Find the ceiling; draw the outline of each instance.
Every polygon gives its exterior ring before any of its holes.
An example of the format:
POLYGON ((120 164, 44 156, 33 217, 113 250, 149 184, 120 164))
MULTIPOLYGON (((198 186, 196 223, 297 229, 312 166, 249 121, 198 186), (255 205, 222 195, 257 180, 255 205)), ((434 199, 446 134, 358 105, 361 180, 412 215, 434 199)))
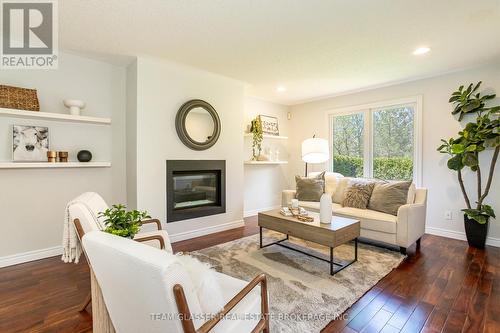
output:
POLYGON ((500 60, 500 0, 418 0, 224 0, 65 0, 59 2, 60 42, 61 49, 117 57, 146 55, 165 58, 249 83, 248 94, 284 104, 294 104, 331 95, 430 76, 500 60), (430 46, 431 52, 415 57, 413 50, 421 46, 430 46), (276 91, 279 84, 287 88, 285 92, 276 91))

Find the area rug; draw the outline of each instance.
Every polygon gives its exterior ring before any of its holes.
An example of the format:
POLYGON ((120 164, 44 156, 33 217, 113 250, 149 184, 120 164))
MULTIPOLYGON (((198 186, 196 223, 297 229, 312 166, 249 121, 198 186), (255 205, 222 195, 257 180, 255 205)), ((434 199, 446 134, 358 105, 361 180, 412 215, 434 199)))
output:
MULTIPOLYGON (((329 264, 297 252, 275 245, 261 249, 259 247, 259 235, 255 235, 190 253, 202 261, 210 264, 218 271, 237 278, 249 281, 261 273, 266 273, 268 280, 271 332, 319 332, 332 320, 339 316, 382 278, 398 266, 405 257, 398 252, 365 244, 358 244, 358 261, 333 276, 329 275, 329 264)), ((329 258, 329 249, 325 247, 291 237, 287 245, 329 258)), ((351 260, 353 256, 353 242, 335 248, 334 255, 336 260, 351 260)), ((264 235, 264 244, 283 238, 283 235, 268 230, 264 235)))

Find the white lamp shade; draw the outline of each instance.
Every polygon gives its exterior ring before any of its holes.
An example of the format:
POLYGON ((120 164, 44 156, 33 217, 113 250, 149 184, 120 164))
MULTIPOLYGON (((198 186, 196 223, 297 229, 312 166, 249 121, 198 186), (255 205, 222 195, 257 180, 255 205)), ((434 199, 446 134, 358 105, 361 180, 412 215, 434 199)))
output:
POLYGON ((302 160, 307 163, 323 163, 329 159, 329 144, 327 140, 319 138, 311 138, 303 141, 302 144, 302 160))

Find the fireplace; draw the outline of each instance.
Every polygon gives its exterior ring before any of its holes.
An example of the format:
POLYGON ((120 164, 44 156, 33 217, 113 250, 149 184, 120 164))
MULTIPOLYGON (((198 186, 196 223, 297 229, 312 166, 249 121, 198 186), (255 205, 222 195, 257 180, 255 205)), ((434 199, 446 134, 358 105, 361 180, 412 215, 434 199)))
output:
POLYGON ((167 222, 172 222, 199 217, 225 213, 226 209, 225 196, 225 160, 167 160, 167 222))

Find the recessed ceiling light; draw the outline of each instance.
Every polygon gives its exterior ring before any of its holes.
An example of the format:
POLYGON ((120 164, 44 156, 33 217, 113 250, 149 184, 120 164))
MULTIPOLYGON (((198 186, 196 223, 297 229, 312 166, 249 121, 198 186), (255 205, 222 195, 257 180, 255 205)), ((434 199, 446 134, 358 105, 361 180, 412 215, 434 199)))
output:
POLYGON ((281 93, 286 91, 286 87, 281 85, 277 87, 276 90, 277 92, 281 93))
POLYGON ((421 47, 417 48, 414 52, 413 50, 413 55, 422 55, 427 53, 431 50, 430 49, 429 47, 421 47))

